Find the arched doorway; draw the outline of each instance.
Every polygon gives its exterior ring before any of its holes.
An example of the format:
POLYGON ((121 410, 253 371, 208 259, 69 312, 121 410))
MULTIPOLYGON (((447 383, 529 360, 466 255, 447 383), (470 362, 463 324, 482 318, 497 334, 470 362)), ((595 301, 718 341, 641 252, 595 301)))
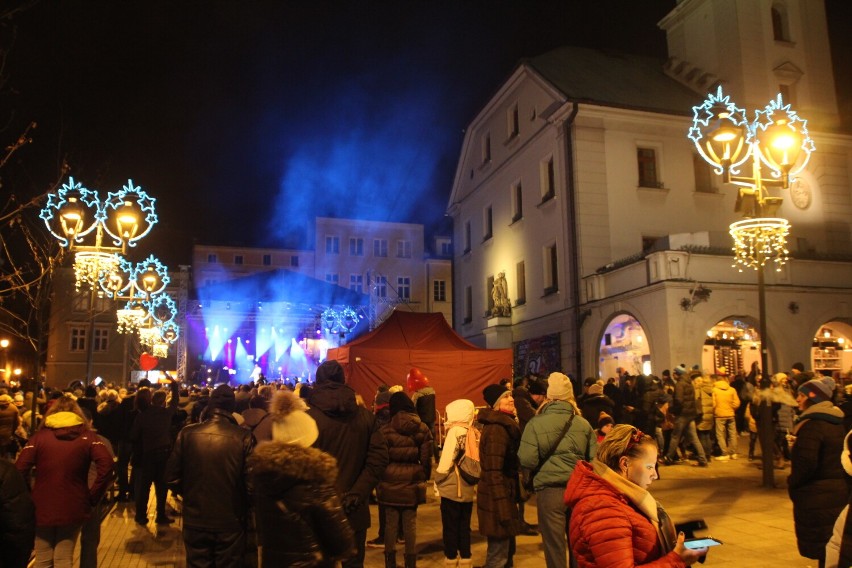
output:
POLYGON ((837 379, 845 377, 852 368, 852 325, 844 321, 834 320, 820 326, 813 339, 811 361, 811 369, 824 375, 833 376, 837 379))
POLYGON ((732 375, 739 373, 747 374, 751 368, 753 362, 757 362, 760 366, 761 354, 761 339, 755 325, 746 318, 729 318, 719 322, 707 331, 702 354, 702 368, 705 373, 726 373, 732 375))
POLYGON ((601 339, 599 349, 599 376, 604 378, 616 376, 619 367, 625 370, 630 375, 651 374, 650 348, 648 344, 647 337, 639 321, 629 314, 620 314, 611 320, 604 332, 601 339))

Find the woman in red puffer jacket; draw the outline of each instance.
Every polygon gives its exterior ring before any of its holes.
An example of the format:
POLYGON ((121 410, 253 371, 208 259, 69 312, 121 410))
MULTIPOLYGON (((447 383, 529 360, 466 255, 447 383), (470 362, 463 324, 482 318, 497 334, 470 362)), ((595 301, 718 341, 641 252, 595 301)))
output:
POLYGON ((580 568, 604 567, 617 568, 639 566, 680 568, 692 564, 706 553, 706 549, 689 550, 683 546, 684 534, 675 535, 673 522, 646 489, 656 479, 657 447, 655 440, 631 425, 617 425, 598 447, 596 458, 591 463, 582 461, 577 464, 565 491, 565 503, 571 511, 569 532, 571 548, 580 568))

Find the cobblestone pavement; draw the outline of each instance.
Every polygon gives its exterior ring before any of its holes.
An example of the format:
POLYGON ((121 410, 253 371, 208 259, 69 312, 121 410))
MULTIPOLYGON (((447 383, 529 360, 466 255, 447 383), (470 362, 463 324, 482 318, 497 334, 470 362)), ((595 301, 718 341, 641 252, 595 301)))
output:
MULTIPOLYGON (((816 567, 816 562, 798 556, 792 520, 792 507, 784 488, 789 470, 775 471, 776 489, 762 489, 762 473, 755 462, 740 459, 726 462, 713 461, 708 469, 690 465, 660 466, 661 479, 652 484, 651 491, 677 523, 703 517, 709 529, 702 532, 722 540, 725 544, 710 550, 705 566, 767 568, 780 566, 793 568, 816 567)), ((100 565, 106 567, 185 566, 181 535, 181 517, 175 514, 175 524, 165 527, 153 525, 153 508, 149 510, 150 524, 142 528, 134 522, 133 505, 117 504, 104 522, 99 557, 100 565)), ((430 493, 429 501, 418 509, 418 565, 422 567, 443 567, 439 504, 430 493)), ((520 536, 517 543, 516 568, 542 567, 544 562, 539 536, 520 536)), ((473 557, 475 565, 482 565, 485 557, 485 540, 476 533, 477 519, 474 511, 473 557)), ((383 567, 383 550, 368 548, 366 566, 383 567)), ((534 497, 527 505, 525 516, 528 522, 536 522, 534 497)), ((372 506, 373 526, 368 532, 368 539, 375 538, 377 508, 372 506)), ((397 553, 401 562, 402 550, 397 553)))

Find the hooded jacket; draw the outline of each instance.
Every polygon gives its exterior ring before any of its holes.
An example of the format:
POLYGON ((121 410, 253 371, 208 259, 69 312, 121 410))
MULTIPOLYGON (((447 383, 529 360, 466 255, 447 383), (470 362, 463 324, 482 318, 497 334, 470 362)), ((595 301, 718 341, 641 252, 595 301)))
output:
POLYGON ((334 456, 338 464, 337 490, 341 498, 349 494, 356 494, 360 500, 356 509, 347 515, 353 530, 358 531, 370 527, 369 497, 388 463, 388 449, 383 436, 376 425, 374 417, 370 411, 356 403, 354 390, 342 383, 325 381, 315 387, 309 401, 308 414, 316 421, 319 432, 319 436, 314 446, 334 456))
POLYGON ((680 568, 686 565, 677 553, 673 551, 675 536, 674 528, 665 512, 647 491, 618 475, 603 463, 596 460, 592 463, 584 461, 578 463, 565 491, 564 502, 571 511, 569 532, 572 549, 579 568, 607 567, 612 568, 630 568, 637 566, 680 568))
POLYGON ((696 397, 697 410, 701 411, 702 419, 697 425, 698 431, 708 431, 714 429, 714 419, 713 396, 714 381, 709 377, 705 376, 695 380, 694 385, 696 397))
POLYGON ((793 431, 796 437, 791 453, 791 473, 788 479, 788 492, 793 503, 793 512, 798 549, 802 556, 814 559, 823 557, 826 545, 831 537, 833 525, 844 505, 844 498, 849 492, 848 481, 840 461, 845 433, 843 429, 843 413, 828 400, 808 407, 801 415, 793 431))
POLYGON ((735 410, 740 406, 740 401, 735 389, 731 387, 727 380, 722 379, 715 381, 713 393, 714 416, 717 418, 733 418, 735 414, 735 410))
POLYGON ((335 486, 337 475, 337 463, 332 456, 315 448, 303 448, 297 445, 274 441, 259 444, 249 459, 249 479, 252 486, 259 543, 262 547, 262 564, 269 566, 287 566, 297 568, 330 565, 355 553, 355 545, 353 531, 343 511, 335 486))
POLYGON ((36 511, 36 525, 40 527, 82 524, 89 516, 93 505, 100 500, 113 478, 113 459, 106 447, 94 432, 88 429, 80 416, 71 412, 57 412, 46 417, 43 428, 31 436, 17 459, 16 468, 26 478, 34 466, 38 472, 32 490, 32 496, 36 511), (91 488, 88 483, 89 468, 93 461, 96 467, 96 476, 91 488))
POLYGON ((390 422, 381 428, 388 447, 389 462, 376 489, 377 500, 380 504, 392 506, 412 507, 422 503, 420 489, 431 476, 432 443, 433 439, 430 428, 414 413, 400 411, 391 417, 390 422))
POLYGON ((456 466, 462 450, 461 446, 466 438, 469 427, 473 427, 474 414, 475 408, 471 401, 463 399, 454 401, 447 405, 446 410, 448 428, 439 462, 435 474, 435 481, 439 494, 443 498, 461 502, 472 502, 475 495, 475 486, 469 484, 461 477, 456 466))

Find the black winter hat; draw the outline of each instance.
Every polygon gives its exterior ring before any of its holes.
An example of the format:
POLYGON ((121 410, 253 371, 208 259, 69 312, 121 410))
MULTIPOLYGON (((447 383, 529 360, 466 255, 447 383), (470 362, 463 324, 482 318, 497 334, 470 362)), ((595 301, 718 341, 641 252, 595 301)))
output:
POLYGON ((490 408, 494 408, 500 398, 509 392, 507 388, 498 384, 491 384, 483 389, 483 398, 490 408))
POLYGON ((391 416, 395 415, 400 411, 412 413, 417 413, 414 404, 405 392, 400 391, 392 394, 389 401, 389 407, 391 416))
POLYGON ((235 408, 235 396, 232 388, 226 384, 221 384, 214 389, 210 396, 208 404, 209 409, 218 408, 229 412, 233 412, 235 408))
POLYGON ((316 383, 319 384, 330 382, 345 384, 345 375, 342 367, 336 360, 327 360, 320 365, 317 369, 316 376, 316 383))

